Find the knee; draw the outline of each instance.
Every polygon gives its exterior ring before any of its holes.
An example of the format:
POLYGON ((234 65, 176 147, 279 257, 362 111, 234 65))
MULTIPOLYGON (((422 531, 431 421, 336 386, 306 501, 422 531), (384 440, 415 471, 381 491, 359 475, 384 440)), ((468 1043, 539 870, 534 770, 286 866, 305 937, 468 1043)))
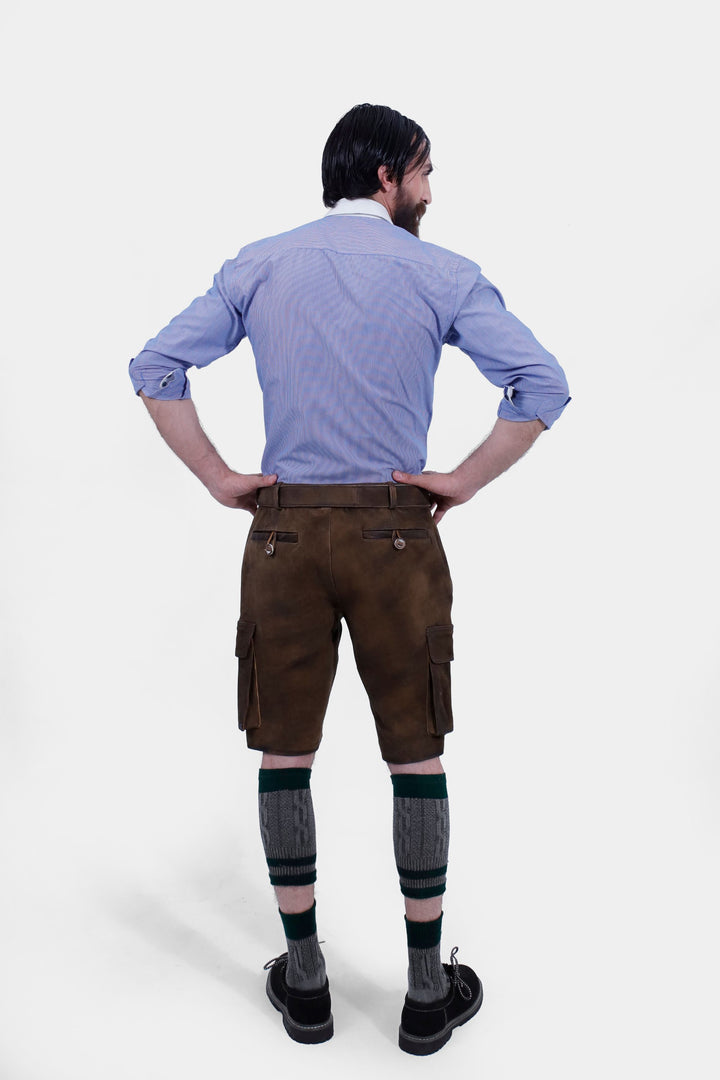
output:
POLYGON ((427 775, 442 774, 444 770, 440 757, 434 757, 421 761, 412 763, 400 764, 395 764, 387 762, 390 773, 395 774, 406 773, 420 775, 427 775))
POLYGON ((261 768, 266 769, 305 768, 311 768, 314 761, 315 753, 297 756, 282 755, 263 753, 261 768))

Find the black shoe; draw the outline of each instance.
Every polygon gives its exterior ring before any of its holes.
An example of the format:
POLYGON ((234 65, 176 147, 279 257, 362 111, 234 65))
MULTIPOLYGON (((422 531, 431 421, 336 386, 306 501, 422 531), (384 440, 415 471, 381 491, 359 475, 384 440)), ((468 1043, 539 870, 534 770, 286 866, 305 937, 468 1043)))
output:
POLYGON ((289 988, 286 981, 288 954, 285 953, 265 964, 264 969, 269 971, 266 988, 267 994, 271 1002, 283 1015, 283 1024, 291 1038, 301 1043, 312 1044, 320 1043, 330 1039, 333 1034, 333 1021, 328 979, 320 990, 303 991, 289 988))
POLYGON ((402 1050, 415 1055, 428 1055, 434 1053, 448 1042, 454 1028, 463 1025, 477 1013, 483 1001, 482 983, 470 967, 458 964, 456 959, 457 947, 451 951, 450 964, 442 964, 450 981, 449 995, 439 1001, 425 1004, 412 1000, 406 995, 399 1032, 399 1045, 402 1050))

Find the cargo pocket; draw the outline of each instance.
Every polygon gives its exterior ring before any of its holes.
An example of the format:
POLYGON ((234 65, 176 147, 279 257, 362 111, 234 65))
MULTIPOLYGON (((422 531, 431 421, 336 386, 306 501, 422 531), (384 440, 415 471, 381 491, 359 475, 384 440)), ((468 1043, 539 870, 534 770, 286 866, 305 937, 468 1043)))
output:
POLYGON ((237 687, 238 709, 238 727, 243 730, 260 727, 260 714, 258 697, 254 643, 255 623, 242 617, 237 622, 236 645, 235 653, 238 659, 238 680, 237 687))
POLYGON ((451 698, 451 678, 450 663, 453 659, 453 625, 437 625, 426 628, 429 663, 427 707, 427 720, 428 732, 433 735, 442 735, 453 730, 453 722, 451 698))

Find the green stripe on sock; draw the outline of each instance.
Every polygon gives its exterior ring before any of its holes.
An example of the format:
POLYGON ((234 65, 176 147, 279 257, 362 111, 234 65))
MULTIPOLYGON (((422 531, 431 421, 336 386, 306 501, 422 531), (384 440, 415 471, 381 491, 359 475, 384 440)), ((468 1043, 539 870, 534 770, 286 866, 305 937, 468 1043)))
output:
POLYGON ((315 869, 311 871, 299 874, 289 874, 271 871, 269 875, 270 883, 274 886, 293 887, 314 884, 318 878, 315 869))
POLYGON ((398 874, 403 878, 410 880, 420 880, 428 878, 438 877, 447 874, 447 865, 439 867, 423 870, 410 870, 404 869, 399 866, 397 868, 398 874))
POLYGON ((316 906, 314 902, 312 907, 306 911, 298 914, 290 914, 279 911, 283 925, 286 938, 293 940, 299 940, 308 937, 317 932, 316 919, 316 906))
POLYGON ((421 888, 417 888, 410 886, 406 886, 401 883, 400 887, 402 895, 414 899, 422 900, 441 895, 446 891, 446 886, 444 882, 435 886, 421 888))
POLYGON ((401 774, 392 774, 393 794, 395 798, 417 798, 440 799, 447 798, 447 782, 445 773, 437 774, 401 774))
POLYGON ((265 858, 269 868, 280 867, 290 867, 311 866, 315 864, 316 859, 316 855, 309 855, 311 856, 300 858, 265 858))
POLYGON ((309 789, 310 785, 311 769, 307 768, 289 768, 285 769, 259 769, 259 794, 284 790, 294 790, 309 789))
POLYGON ((422 949, 435 947, 440 944, 443 913, 437 919, 426 922, 416 922, 405 918, 408 947, 422 949))

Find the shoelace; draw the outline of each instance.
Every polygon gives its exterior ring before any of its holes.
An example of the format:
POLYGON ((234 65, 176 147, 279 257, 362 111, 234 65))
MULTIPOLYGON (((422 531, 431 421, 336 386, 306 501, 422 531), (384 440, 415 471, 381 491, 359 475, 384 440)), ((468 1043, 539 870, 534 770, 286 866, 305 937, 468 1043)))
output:
POLYGON ((469 1001, 472 997, 472 993, 471 989, 468 985, 462 978, 459 973, 459 967, 456 955, 458 951, 458 947, 456 946, 451 950, 450 961, 451 968, 450 977, 460 995, 464 1000, 469 1001))
MULTIPOLYGON (((451 950, 450 961, 450 978, 455 987, 462 998, 467 1001, 471 1000, 472 996, 472 990, 459 974, 459 966, 456 955, 460 948, 456 946, 451 950)), ((286 952, 268 961, 262 969, 266 971, 280 963, 287 963, 288 959, 288 953, 286 952)))
MULTIPOLYGON (((288 952, 285 952, 270 960, 263 966, 263 970, 267 971, 279 963, 287 963, 289 958, 288 952)), ((322 939, 318 944, 324 944, 326 940, 322 939)))
POLYGON ((288 953, 286 952, 268 961, 263 967, 263 970, 266 971, 270 969, 279 963, 287 963, 288 957, 288 953))

